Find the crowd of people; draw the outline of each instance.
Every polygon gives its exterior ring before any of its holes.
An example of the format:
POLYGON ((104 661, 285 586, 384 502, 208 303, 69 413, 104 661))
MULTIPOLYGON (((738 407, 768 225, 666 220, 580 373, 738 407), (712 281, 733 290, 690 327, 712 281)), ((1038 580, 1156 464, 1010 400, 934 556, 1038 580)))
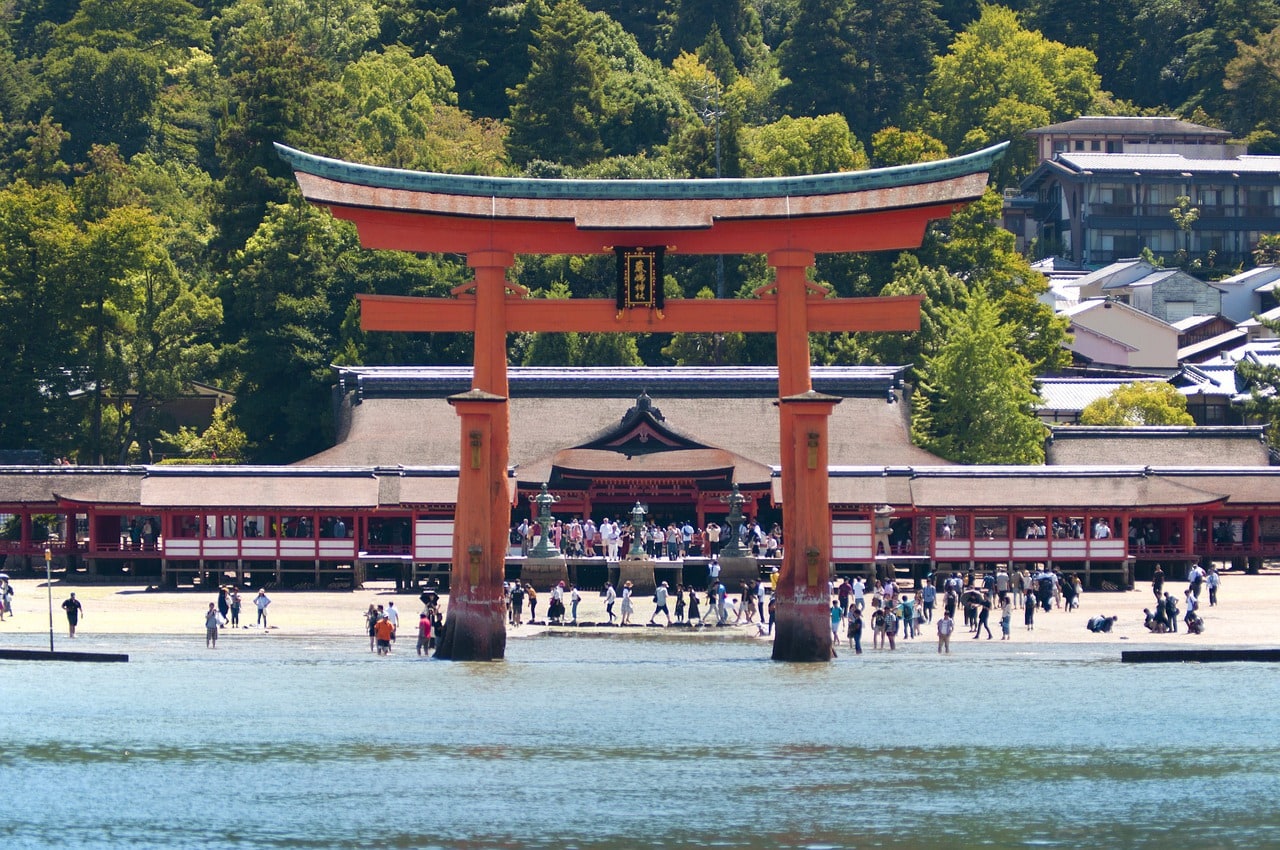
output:
MULTIPOLYGON (((583 558, 601 557, 614 562, 631 550, 634 531, 629 523, 606 516, 597 524, 591 517, 554 520, 547 530, 550 545, 568 557, 583 558)), ((649 521, 645 524, 641 545, 647 556, 654 559, 675 561, 690 557, 717 558, 732 532, 730 528, 713 521, 700 528, 689 519, 664 522, 649 521)), ((741 526, 740 547, 758 557, 773 558, 782 556, 782 528, 775 522, 767 532, 757 521, 749 520, 741 526)), ((512 545, 519 545, 522 556, 528 556, 544 532, 536 518, 526 518, 509 532, 512 545)))

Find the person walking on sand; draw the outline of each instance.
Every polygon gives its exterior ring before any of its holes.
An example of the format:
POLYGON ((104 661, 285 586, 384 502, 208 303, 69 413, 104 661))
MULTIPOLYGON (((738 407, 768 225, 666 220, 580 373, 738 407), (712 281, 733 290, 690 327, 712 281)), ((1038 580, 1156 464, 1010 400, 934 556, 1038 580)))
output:
POLYGON ((671 626, 671 617, 668 608, 668 583, 664 581, 659 584, 655 591, 654 599, 655 605, 655 610, 648 625, 656 625, 656 616, 661 612, 665 617, 667 626, 671 626))
MULTIPOLYGON (((690 587, 688 599, 688 622, 690 626, 697 627, 702 625, 697 592, 694 588, 690 587)), ((679 601, 678 603, 677 611, 679 611, 679 601)))
POLYGON ((217 609, 222 616, 225 622, 228 618, 230 610, 230 605, 228 592, 228 588, 224 586, 219 588, 217 602, 217 609))
POLYGON ((989 617, 992 607, 990 598, 984 592, 978 605, 976 625, 974 632, 973 639, 978 639, 983 629, 987 631, 987 639, 992 639, 992 634, 989 625, 989 617))
POLYGON ((61 606, 66 613, 69 627, 69 635, 72 639, 76 637, 76 631, 79 620, 83 617, 84 613, 83 607, 80 601, 76 599, 76 594, 72 592, 68 599, 63 602, 61 606))
POLYGON ((525 596, 528 603, 530 615, 530 623, 533 624, 536 618, 536 609, 538 600, 536 592, 533 586, 529 583, 524 583, 525 596))
POLYGON ((608 625, 614 625, 615 614, 614 613, 614 606, 616 601, 617 595, 616 591, 611 583, 606 582, 605 589, 605 605, 608 618, 608 625))
POLYGON ((210 602, 206 615, 205 626, 206 624, 206 648, 216 649, 216 645, 220 626, 225 625, 227 620, 216 607, 214 602, 210 602))
POLYGON ((267 609, 271 602, 270 598, 265 593, 265 589, 260 589, 254 601, 258 613, 257 618, 257 624, 262 626, 265 630, 268 627, 267 609))
POLYGON ((950 642, 951 636, 954 630, 954 621, 950 615, 944 612, 943 616, 937 621, 938 649, 938 654, 949 654, 950 650, 950 642))
POLYGON ((634 610, 634 606, 632 600, 632 582, 626 581, 623 586, 621 608, 621 615, 620 626, 631 625, 630 619, 634 610))
POLYGON ((861 645, 861 638, 863 623, 860 609, 856 605, 849 611, 848 618, 848 636, 850 647, 854 649, 856 654, 862 654, 861 645))
POLYGON ((1034 618, 1036 606, 1036 598, 1032 590, 1028 588, 1024 601, 1024 623, 1027 631, 1032 631, 1034 628, 1034 618))

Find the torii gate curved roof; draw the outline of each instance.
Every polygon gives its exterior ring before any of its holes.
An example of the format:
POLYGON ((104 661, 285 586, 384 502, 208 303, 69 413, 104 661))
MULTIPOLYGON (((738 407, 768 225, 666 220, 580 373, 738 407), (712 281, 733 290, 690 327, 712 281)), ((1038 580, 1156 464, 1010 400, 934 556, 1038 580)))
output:
POLYGON ((806 176, 740 179, 620 180, 543 179, 455 175, 377 167, 317 156, 277 144, 279 155, 290 164, 305 198, 355 222, 366 247, 465 253, 478 250, 500 250, 518 253, 599 253, 616 244, 665 244, 676 253, 761 253, 791 249, 818 252, 846 252, 918 247, 926 222, 948 216, 955 207, 982 196, 991 167, 1008 146, 1006 142, 965 156, 913 165, 806 176))

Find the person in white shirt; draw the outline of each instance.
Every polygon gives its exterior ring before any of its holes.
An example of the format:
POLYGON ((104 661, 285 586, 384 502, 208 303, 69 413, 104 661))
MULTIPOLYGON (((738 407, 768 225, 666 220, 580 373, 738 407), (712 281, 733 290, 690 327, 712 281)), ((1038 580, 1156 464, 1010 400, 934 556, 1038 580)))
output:
POLYGON ((618 560, 619 536, 619 528, 607 516, 598 528, 606 551, 606 556, 607 560, 618 560))

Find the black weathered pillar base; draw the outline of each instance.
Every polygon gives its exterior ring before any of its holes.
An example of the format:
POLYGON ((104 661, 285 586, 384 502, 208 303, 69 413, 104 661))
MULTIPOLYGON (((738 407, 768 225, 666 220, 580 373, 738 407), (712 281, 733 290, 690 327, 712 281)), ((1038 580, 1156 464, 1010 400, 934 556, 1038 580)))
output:
POLYGON ((506 639, 506 615, 504 600, 483 601, 462 599, 450 602, 442 637, 438 642, 435 657, 440 659, 462 661, 495 661, 504 659, 506 639))
POLYGON ((830 602, 824 592, 816 596, 790 599, 780 596, 777 605, 774 642, 772 660, 792 662, 828 662, 834 657, 832 641, 830 602))

